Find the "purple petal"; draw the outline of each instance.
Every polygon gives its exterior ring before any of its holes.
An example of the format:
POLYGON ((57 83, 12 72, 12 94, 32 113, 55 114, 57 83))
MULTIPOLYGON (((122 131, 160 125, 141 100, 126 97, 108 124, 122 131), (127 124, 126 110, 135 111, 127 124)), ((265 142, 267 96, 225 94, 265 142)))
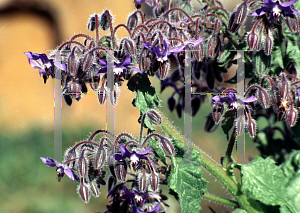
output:
POLYGON ((142 74, 142 71, 139 69, 134 67, 130 69, 132 69, 134 71, 142 74))
POLYGON ((253 16, 259 16, 265 14, 265 12, 269 10, 269 8, 267 7, 263 7, 261 8, 256 10, 250 15, 253 16))
POLYGON ((39 59, 39 56, 38 55, 33 53, 29 51, 30 52, 24 52, 24 53, 27 57, 29 62, 30 59, 37 60, 39 59))
POLYGON ((102 66, 107 66, 107 61, 103 59, 99 59, 99 64, 102 66))
POLYGON ((147 148, 146 150, 141 152, 137 152, 137 154, 141 155, 145 155, 153 151, 151 148, 147 148))
POLYGON ((164 49, 163 54, 162 52, 163 57, 167 56, 168 48, 168 46, 165 40, 164 41, 164 49))
POLYGON ((115 160, 120 161, 124 161, 125 160, 125 156, 124 158, 123 156, 119 154, 115 154, 114 157, 115 160))
POLYGON ((73 182, 75 178, 75 176, 74 172, 70 169, 65 169, 64 172, 73 182))
POLYGON ((252 96, 246 99, 244 99, 245 104, 246 103, 248 103, 252 102, 257 101, 256 97, 254 96, 252 96))
POLYGON ((59 62, 54 62, 54 65, 61 70, 66 71, 66 65, 59 62))
POLYGON ((203 41, 205 37, 201 37, 200 39, 194 41, 194 40, 187 41, 189 42, 186 44, 192 44, 193 46, 197 46, 203 41))
POLYGON ((170 53, 178 53, 184 50, 186 46, 180 46, 178 47, 172 48, 170 51, 170 53))
POLYGON ((43 162, 44 164, 50 167, 52 167, 56 166, 56 164, 54 160, 50 158, 44 157, 40 157, 40 158, 43 162))
POLYGON ((106 73, 107 71, 107 67, 103 67, 105 68, 101 68, 98 72, 97 75, 98 75, 102 73, 106 73))
POLYGON ((213 100, 218 103, 220 103, 220 96, 218 95, 213 97, 212 96, 212 100, 213 100))
POLYGON ((117 67, 121 68, 127 66, 129 66, 131 62, 130 56, 128 55, 127 55, 123 62, 122 62, 118 64, 117 63, 117 67))
POLYGON ((300 97, 300 88, 298 88, 297 91, 298 96, 300 97))
POLYGON ((146 48, 150 50, 152 45, 151 43, 146 42, 141 44, 146 48))
POLYGON ((291 1, 284 3, 280 3, 281 6, 286 7, 290 6, 296 3, 298 1, 296 0, 291 0, 291 1))

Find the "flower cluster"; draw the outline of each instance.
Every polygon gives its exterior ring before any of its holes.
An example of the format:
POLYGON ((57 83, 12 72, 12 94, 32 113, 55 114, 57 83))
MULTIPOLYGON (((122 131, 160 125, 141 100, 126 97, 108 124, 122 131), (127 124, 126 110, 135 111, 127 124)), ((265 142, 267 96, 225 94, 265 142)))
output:
MULTIPOLYGON (((52 159, 45 157, 41 157, 42 161, 49 167, 56 167, 59 182, 65 173, 72 181, 77 180, 79 184, 77 191, 84 202, 89 202, 91 195, 98 197, 100 193, 100 185, 106 185, 105 179, 108 179, 107 183, 108 187, 108 197, 111 197, 112 204, 108 207, 107 212, 160 212, 166 209, 164 202, 165 196, 161 195, 160 183, 165 183, 165 178, 164 174, 168 165, 163 166, 159 164, 156 158, 157 154, 153 149, 149 147, 149 141, 155 141, 161 148, 166 156, 172 157, 175 153, 174 147, 170 140, 167 138, 155 133, 150 134, 138 141, 133 138, 129 133, 121 133, 116 137, 111 133, 105 130, 96 130, 86 141, 82 141, 67 149, 64 156, 64 162, 59 163, 52 159), (107 134, 101 137, 99 144, 94 142, 94 138, 101 133, 107 134), (108 177, 106 169, 109 169, 111 175, 108 177), (115 139, 111 141, 110 137, 115 139), (130 190, 128 184, 131 185, 130 190)), ((143 115, 143 120, 148 119, 155 124, 160 124, 160 116, 155 110, 149 110, 143 115)), ((143 121, 140 129, 143 130, 143 121)))

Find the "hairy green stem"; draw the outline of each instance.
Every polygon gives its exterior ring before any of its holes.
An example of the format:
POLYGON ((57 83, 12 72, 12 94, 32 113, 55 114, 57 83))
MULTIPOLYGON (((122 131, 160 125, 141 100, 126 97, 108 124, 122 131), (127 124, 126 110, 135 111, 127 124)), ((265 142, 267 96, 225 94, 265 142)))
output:
MULTIPOLYGON (((249 198, 241 192, 238 186, 237 185, 230 177, 226 172, 226 170, 221 167, 221 165, 216 162, 200 149, 194 146, 193 148, 195 148, 200 153, 201 157, 201 162, 202 166, 217 178, 229 191, 235 198, 241 207, 249 213, 252 213, 263 212, 259 205, 255 202, 255 200, 249 198)), ((182 144, 184 144, 184 138, 176 129, 166 118, 161 112, 160 114, 162 118, 162 127, 165 131, 171 138, 175 138, 182 144)), ((156 110, 159 111, 159 109, 156 110)))
POLYGON ((234 149, 234 144, 236 140, 236 128, 234 128, 234 129, 231 136, 226 152, 225 157, 223 164, 223 168, 227 168, 228 162, 230 161, 232 153, 233 147, 234 149))
POLYGON ((284 60, 286 57, 286 47, 287 43, 286 45, 284 38, 283 37, 283 29, 281 25, 280 24, 277 26, 278 32, 278 34, 280 45, 281 52, 283 63, 284 68, 283 66, 284 69, 285 67, 284 60))
POLYGON ((203 199, 204 198, 220 203, 228 206, 236 207, 240 207, 239 206, 238 202, 237 202, 233 200, 222 198, 212 194, 207 193, 203 195, 203 199))

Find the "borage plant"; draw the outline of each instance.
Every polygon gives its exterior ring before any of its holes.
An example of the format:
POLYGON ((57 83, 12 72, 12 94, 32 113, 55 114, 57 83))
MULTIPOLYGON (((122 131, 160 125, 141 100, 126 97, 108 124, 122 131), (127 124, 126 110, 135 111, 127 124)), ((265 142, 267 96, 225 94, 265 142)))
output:
POLYGON ((233 207, 235 213, 274 212, 300 212, 300 151, 299 136, 300 81, 298 74, 300 55, 298 34, 300 25, 299 16, 300 3, 296 1, 244 0, 232 13, 228 12, 218 0, 205 0, 193 3, 201 9, 196 10, 189 1, 135 0, 136 11, 129 15, 127 24, 113 25, 113 16, 108 9, 101 14, 92 14, 88 22, 88 30, 97 32, 95 38, 85 34, 77 34, 57 47, 50 55, 26 52, 29 62, 33 68, 38 68, 46 83, 50 75, 53 79, 58 72, 62 79, 63 95, 67 105, 71 106, 74 99, 79 101, 88 90, 86 84, 90 84, 91 89, 97 92, 100 104, 116 104, 119 96, 121 84, 126 81, 129 90, 137 94, 132 104, 140 110, 141 131, 138 139, 125 132, 118 135, 103 129, 95 131, 87 140, 79 142, 66 150, 63 163, 46 157, 40 158, 48 167, 56 167, 59 182, 64 175, 79 182, 77 190, 82 200, 87 203, 91 196, 99 196, 100 185, 107 185, 110 204, 105 212, 167 212, 166 196, 161 193, 160 185, 168 185, 170 191, 180 203, 182 212, 200 212, 200 199, 205 198, 233 207), (207 118, 205 130, 211 133, 216 125, 221 125, 228 139, 228 148, 220 164, 213 160, 199 148, 193 145, 191 157, 192 162, 184 162, 184 136, 178 132, 160 111, 159 98, 150 82, 149 78, 160 78, 161 92, 169 87, 174 91, 168 99, 167 104, 170 111, 176 110, 179 119, 183 112, 195 115, 199 110, 202 102, 210 96, 200 95, 206 93, 215 94, 212 98, 212 112, 207 118), (236 137, 246 130, 261 153, 246 164, 239 164, 231 157, 236 137), (208 193, 205 179, 200 176, 202 167, 216 177, 232 195, 232 199, 226 199, 208 193), (237 50, 242 51, 245 70, 238 68, 236 76, 224 82, 223 75, 233 65, 237 64, 237 50), (153 8, 153 17, 148 20, 140 8, 144 3, 153 8), (240 74, 248 79, 245 91, 236 90, 235 85, 241 82, 240 74), (117 41, 115 34, 118 28, 125 28, 129 36, 117 41), (191 104, 186 104, 187 85, 191 81, 191 104), (166 135, 155 133, 155 125, 161 125, 166 135), (110 34, 99 38, 99 31, 108 29, 110 34), (259 129, 261 118, 267 118, 268 123, 259 129), (234 168, 240 171, 240 181, 237 180, 234 168), (192 74, 187 76, 185 70, 190 68, 192 74), (147 135, 143 135, 143 127, 148 129, 147 135), (100 142, 96 142, 95 136, 100 136, 100 142), (175 69, 171 72, 171 65, 175 64, 175 69), (110 79, 114 85, 109 86, 110 79), (275 133, 281 137, 275 137, 275 133))

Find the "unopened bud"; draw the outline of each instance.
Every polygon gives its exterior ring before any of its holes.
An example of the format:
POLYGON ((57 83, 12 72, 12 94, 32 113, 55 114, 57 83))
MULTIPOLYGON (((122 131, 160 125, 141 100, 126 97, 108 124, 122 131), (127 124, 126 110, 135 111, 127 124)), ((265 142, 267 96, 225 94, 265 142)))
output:
POLYGON ((123 181, 125 181, 126 180, 127 170, 126 162, 121 162, 123 161, 119 162, 115 165, 115 173, 118 179, 118 180, 123 181))
POLYGON ((138 180, 139 191, 144 192, 146 190, 147 190, 148 185, 147 178, 146 174, 145 173, 141 174, 143 173, 140 173, 138 180))
POLYGON ((217 103, 213 106, 213 118, 216 124, 218 124, 220 121, 224 111, 224 108, 223 104, 217 103))
POLYGON ((98 99, 100 104, 103 105, 105 103, 107 96, 107 94, 105 93, 107 93, 105 88, 104 87, 100 87, 98 91, 98 99))
POLYGON ((100 24, 99 18, 98 17, 101 17, 97 14, 93 14, 89 19, 88 24, 88 30, 93 31, 96 29, 96 17, 97 15, 98 21, 98 28, 100 24))
POLYGON ((255 32, 251 32, 247 37, 247 43, 251 51, 252 50, 255 48, 255 47, 257 43, 258 39, 258 37, 256 33, 255 32))
POLYGON ((146 112, 147 116, 149 119, 151 123, 156 124, 156 125, 161 124, 161 116, 153 109, 151 109, 146 112))
POLYGON ((265 53, 268 55, 270 55, 272 50, 273 44, 273 42, 270 36, 267 35, 265 41, 265 53))
POLYGON ((286 120, 287 124, 291 127, 295 125, 298 115, 297 111, 294 107, 292 103, 291 106, 286 112, 286 120))
POLYGON ((104 30, 107 30, 109 27, 109 22, 112 22, 113 17, 112 16, 108 10, 106 10, 102 13, 100 21, 101 28, 104 30))
POLYGON ((218 57, 220 56, 221 46, 221 41, 219 36, 215 34, 210 38, 210 39, 208 43, 208 47, 207 52, 208 56, 214 58, 214 57, 218 57))
POLYGON ((152 172, 149 178, 150 185, 153 191, 156 192, 158 188, 159 184, 159 179, 158 174, 157 174, 154 172, 152 172))
POLYGON ((168 62, 164 62, 160 68, 159 71, 160 80, 164 80, 167 76, 168 72, 170 68, 170 64, 168 62))
POLYGON ((88 203, 90 198, 90 195, 88 186, 84 183, 83 179, 82 179, 78 188, 78 192, 80 196, 85 203, 88 203))
POLYGON ((259 96, 260 102, 261 102, 263 107, 266 108, 268 108, 270 106, 270 102, 268 94, 265 89, 261 88, 263 89, 259 89, 259 96))
POLYGON ((131 30, 136 27, 138 22, 138 18, 136 14, 136 12, 135 12, 129 16, 127 22, 127 27, 131 30))
POLYGON ((248 125, 247 125, 249 133, 252 138, 254 138, 256 133, 256 122, 255 122, 253 118, 252 120, 250 113, 248 116, 248 125))
POLYGON ((240 135, 244 133, 245 120, 243 115, 240 115, 238 119, 237 117, 236 123, 237 135, 240 135))
POLYGON ((87 176, 88 172, 87 174, 88 170, 88 166, 87 161, 83 155, 81 155, 78 160, 77 167, 77 172, 79 176, 79 177, 83 177, 87 176))
POLYGON ((76 76, 78 69, 79 66, 78 65, 77 60, 78 62, 76 55, 75 56, 75 51, 77 47, 76 46, 72 49, 71 53, 68 58, 67 69, 69 74, 73 76, 76 76))
POLYGON ((160 142, 161 146, 166 155, 171 156, 173 156, 175 154, 175 150, 173 145, 169 139, 162 137, 159 138, 161 139, 160 142))
POLYGON ((292 17, 288 16, 286 16, 286 22, 289 28, 292 33, 295 33, 299 31, 298 26, 298 21, 296 16, 292 17))
POLYGON ((89 52, 85 54, 85 56, 83 60, 82 67, 83 71, 87 71, 92 65, 94 61, 94 53, 93 51, 89 51, 89 52))

